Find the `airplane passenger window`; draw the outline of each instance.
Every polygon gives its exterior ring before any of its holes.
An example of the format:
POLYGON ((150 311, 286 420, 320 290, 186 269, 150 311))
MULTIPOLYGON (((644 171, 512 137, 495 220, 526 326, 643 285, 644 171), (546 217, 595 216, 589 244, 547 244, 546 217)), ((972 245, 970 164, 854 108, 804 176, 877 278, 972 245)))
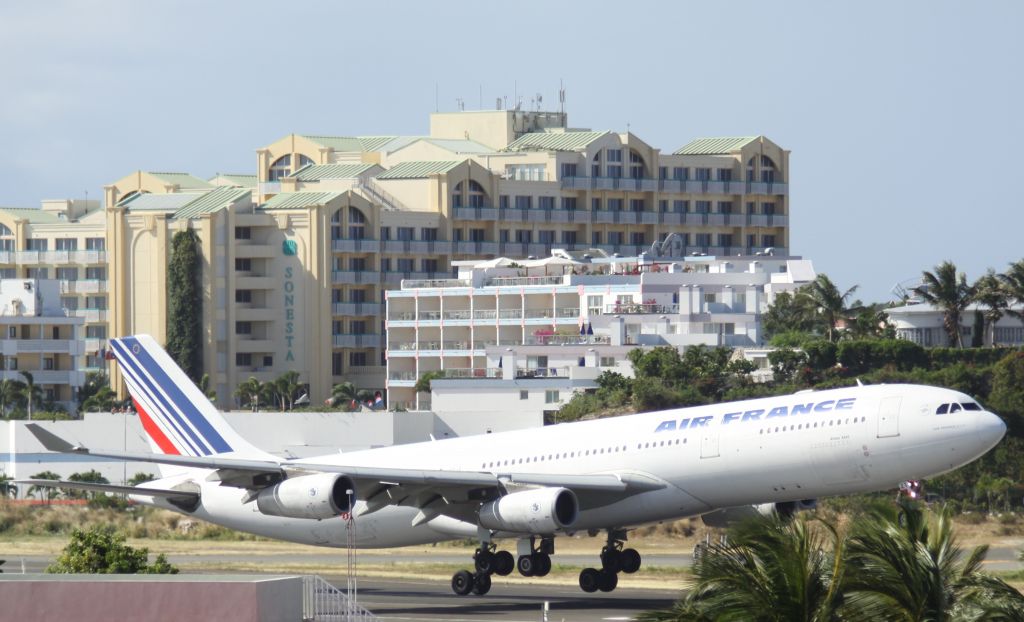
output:
POLYGON ((962 409, 961 408, 960 404, 956 403, 951 403, 949 411, 952 415, 952 413, 958 412, 962 409))
POLYGON ((937 408, 936 413, 937 414, 941 415, 942 414, 948 414, 949 404, 942 404, 937 408))
POLYGON ((971 411, 981 411, 982 409, 980 405, 974 402, 966 402, 961 404, 964 410, 971 411))

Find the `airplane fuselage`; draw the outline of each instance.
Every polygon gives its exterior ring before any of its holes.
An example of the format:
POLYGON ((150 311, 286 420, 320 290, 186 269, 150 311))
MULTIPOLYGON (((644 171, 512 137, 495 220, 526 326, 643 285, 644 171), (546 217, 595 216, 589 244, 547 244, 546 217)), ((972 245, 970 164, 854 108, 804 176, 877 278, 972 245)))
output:
MULTIPOLYGON (((809 499, 892 488, 904 481, 931 477, 952 470, 984 454, 1000 440, 1006 427, 998 416, 980 409, 969 396, 946 389, 909 385, 871 385, 656 412, 524 430, 411 444, 317 457, 302 462, 343 467, 382 467, 470 472, 570 475, 613 473, 658 482, 663 486, 606 504, 581 493, 579 518, 564 532, 625 528, 708 513, 723 508, 809 499), (941 404, 971 404, 952 413, 936 414, 941 404)), ((221 525, 274 538, 323 546, 344 546, 349 542, 348 525, 354 525, 353 542, 361 548, 383 548, 478 536, 477 524, 441 515, 413 526, 419 508, 393 504, 361 516, 351 523, 340 518, 320 520, 279 518, 262 514, 253 503, 244 503, 245 490, 218 484, 188 470, 153 483, 165 487, 187 478, 201 483, 201 505, 192 515, 221 525)), ((137 500, 177 510, 166 502, 138 495, 137 500)), ((358 516, 366 501, 358 500, 353 513, 358 516)))

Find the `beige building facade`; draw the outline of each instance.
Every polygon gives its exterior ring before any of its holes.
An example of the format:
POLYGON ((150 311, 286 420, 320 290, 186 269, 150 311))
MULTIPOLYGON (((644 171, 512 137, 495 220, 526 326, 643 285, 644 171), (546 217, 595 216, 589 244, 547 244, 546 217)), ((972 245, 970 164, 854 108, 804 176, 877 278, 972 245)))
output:
POLYGON ((231 406, 234 389, 251 375, 265 382, 294 369, 310 387, 310 400, 326 400, 333 384, 349 380, 362 389, 385 389, 385 291, 399 289, 402 281, 452 278, 452 262, 477 258, 548 256, 552 249, 597 249, 609 255, 666 254, 670 256, 787 254, 789 245, 789 153, 763 136, 699 139, 666 153, 632 134, 570 128, 565 113, 501 110, 432 114, 428 135, 347 137, 292 134, 256 150, 256 174, 218 174, 207 180, 185 173, 137 171, 104 187, 104 210, 67 201, 65 221, 34 222, 46 208, 28 217, 0 217, 0 267, 26 277, 32 267, 55 269, 59 263, 33 264, 27 253, 46 227, 77 232, 79 248, 102 241, 102 257, 74 256, 78 270, 98 277, 96 286, 70 285, 78 299, 76 312, 101 311, 84 317, 88 356, 97 356, 106 337, 145 332, 164 343, 167 323, 167 265, 175 232, 194 229, 202 243, 204 365, 221 406, 231 406), (103 309, 89 289, 102 288, 103 309))

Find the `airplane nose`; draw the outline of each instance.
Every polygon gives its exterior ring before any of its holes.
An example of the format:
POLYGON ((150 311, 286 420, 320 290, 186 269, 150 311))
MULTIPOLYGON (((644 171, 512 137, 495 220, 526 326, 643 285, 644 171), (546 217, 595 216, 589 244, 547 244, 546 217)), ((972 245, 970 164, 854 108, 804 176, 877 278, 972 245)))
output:
POLYGON ((1003 437, 1006 431, 1006 425, 1002 418, 992 412, 984 411, 979 413, 976 419, 976 431, 979 437, 988 448, 994 447, 1003 437))

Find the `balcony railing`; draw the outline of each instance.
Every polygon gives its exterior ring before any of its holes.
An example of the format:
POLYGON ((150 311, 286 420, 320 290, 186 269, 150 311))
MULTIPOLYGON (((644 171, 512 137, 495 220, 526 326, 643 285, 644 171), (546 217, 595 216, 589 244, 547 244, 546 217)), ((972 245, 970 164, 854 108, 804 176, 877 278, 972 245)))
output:
POLYGON ((382 251, 386 253, 411 254, 447 254, 452 252, 452 242, 447 240, 387 240, 382 243, 382 251))
POLYGON ((367 348, 376 347, 381 347, 383 343, 383 335, 372 333, 365 333, 363 334, 336 334, 332 336, 333 347, 367 348))
POLYGON ((358 252, 375 253, 380 252, 381 244, 380 240, 372 239, 334 239, 332 242, 332 248, 334 252, 358 252))
POLYGON ((409 289, 432 288, 457 288, 461 287, 466 288, 473 286, 471 279, 407 279, 401 281, 401 289, 405 290, 409 289))
MULTIPOLYGON (((106 252, 97 250, 77 250, 69 251, 56 250, 52 251, 13 251, 14 262, 18 264, 35 265, 33 264, 50 265, 79 264, 94 264, 106 262, 106 252)), ((11 263, 9 255, 5 263, 11 263)))
POLYGON ((482 241, 460 241, 454 243, 455 247, 454 252, 462 254, 471 254, 475 255, 488 254, 496 254, 498 251, 498 245, 496 242, 482 241))
POLYGON ((378 315, 381 311, 383 306, 379 303, 357 302, 345 302, 341 303, 332 303, 332 315, 359 316, 373 316, 378 315))
POLYGON ((516 368, 516 378, 568 378, 569 374, 569 369, 567 365, 562 367, 528 368, 516 368))
POLYGON ((485 287, 508 287, 529 286, 562 285, 564 282, 564 276, 538 276, 534 277, 496 277, 489 279, 485 282, 485 287))
POLYGON ((379 272, 366 270, 367 271, 332 271, 332 282, 336 284, 378 284, 381 280, 381 275, 379 272))
POLYGON ((535 335, 526 337, 522 345, 606 345, 610 343, 610 338, 605 335, 567 335, 553 334, 551 335, 535 335))
POLYGON ((659 191, 665 193, 710 194, 725 194, 738 195, 753 194, 788 195, 788 184, 781 182, 766 182, 731 180, 727 181, 715 180, 678 180, 670 179, 591 177, 565 177, 560 180, 562 190, 615 190, 641 192, 659 191))
POLYGON ((462 220, 487 221, 492 221, 498 219, 498 210, 493 207, 454 207, 454 218, 462 220))
POLYGON ((605 305, 604 310, 605 314, 619 315, 620 314, 678 314, 679 310, 678 304, 635 303, 613 303, 605 305))

